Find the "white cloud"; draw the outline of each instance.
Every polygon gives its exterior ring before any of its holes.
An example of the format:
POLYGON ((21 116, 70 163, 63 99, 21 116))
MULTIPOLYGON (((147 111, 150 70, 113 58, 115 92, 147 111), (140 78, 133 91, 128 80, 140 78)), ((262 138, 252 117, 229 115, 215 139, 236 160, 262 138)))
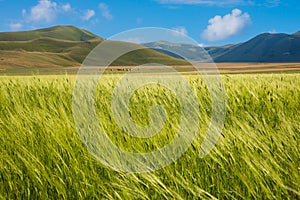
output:
MULTIPOLYGON (((57 15, 57 4, 56 2, 52 2, 49 0, 39 0, 38 4, 30 9, 29 20, 35 22, 44 22, 49 23, 54 21, 57 15)), ((25 12, 22 11, 23 14, 26 14, 26 10, 25 12)))
POLYGON ((23 26, 23 24, 19 23, 12 23, 10 24, 9 25, 10 29, 13 30, 18 30, 22 28, 23 26))
POLYGON ((110 12, 109 7, 104 3, 100 3, 99 6, 99 8, 101 11, 102 16, 108 20, 112 20, 113 18, 113 17, 110 12))
POLYGON ((181 26, 177 27, 172 28, 172 30, 176 31, 174 32, 174 36, 186 36, 188 33, 185 27, 181 26))
POLYGON ((251 21, 250 15, 247 13, 242 13, 242 11, 238 9, 234 9, 231 13, 224 16, 223 17, 218 15, 208 21, 210 23, 209 24, 202 34, 202 38, 207 40, 210 41, 217 41, 222 40, 241 32, 251 21))
POLYGON ((86 11, 82 17, 83 20, 88 21, 90 19, 96 14, 94 10, 90 10, 90 9, 86 11))
POLYGON ((22 9, 22 16, 26 19, 27 23, 31 22, 40 23, 50 23, 54 21, 57 17, 59 13, 65 12, 69 12, 72 8, 70 4, 70 3, 59 5, 54 1, 48 0, 39 0, 36 6, 31 7, 28 13, 26 9, 22 9))
POLYGON ((218 6, 225 5, 236 5, 247 4, 251 1, 241 0, 156 0, 161 4, 184 4, 193 5, 197 4, 201 5, 220 5, 218 6))
POLYGON ((68 3, 61 6, 61 7, 63 11, 67 12, 71 10, 71 6, 70 3, 68 3))

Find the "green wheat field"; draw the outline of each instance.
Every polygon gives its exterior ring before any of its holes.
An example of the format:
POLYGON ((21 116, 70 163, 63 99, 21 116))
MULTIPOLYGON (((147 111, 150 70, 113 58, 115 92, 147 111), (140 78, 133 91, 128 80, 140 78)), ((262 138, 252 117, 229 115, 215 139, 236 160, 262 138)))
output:
MULTIPOLYGON (((78 135, 72 113, 72 97, 76 76, 0 76, 0 199, 300 199, 300 74, 252 74, 250 75, 222 75, 227 97, 226 118, 222 134, 215 148, 204 158, 199 157, 200 147, 210 122, 210 112, 211 100, 204 82, 198 76, 186 76, 191 86, 197 95, 199 100, 201 118, 196 138, 182 157, 169 166, 154 172, 136 174, 114 171, 100 162, 86 150, 78 135)), ((137 124, 146 125, 150 123, 149 112, 150 107, 156 103, 163 105, 168 116, 165 125, 160 133, 148 139, 139 139, 131 137, 122 130, 113 119, 110 108, 113 89, 120 77, 116 75, 105 75, 104 80, 99 83, 95 103, 100 125, 114 143, 126 151, 139 152, 150 152, 161 148, 169 143, 175 135, 179 125, 180 117, 179 105, 175 95, 165 87, 151 85, 139 89, 132 95, 129 107, 132 118, 137 124)))

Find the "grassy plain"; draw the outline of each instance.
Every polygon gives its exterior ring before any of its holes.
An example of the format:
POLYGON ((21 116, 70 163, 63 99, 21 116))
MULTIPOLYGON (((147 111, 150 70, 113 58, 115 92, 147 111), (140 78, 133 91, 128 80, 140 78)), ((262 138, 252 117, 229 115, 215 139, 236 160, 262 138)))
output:
MULTIPOLYGON (((300 123, 300 74, 293 74, 280 74, 226 75, 222 76, 227 94, 227 115, 222 136, 213 151, 203 159, 198 157, 201 143, 209 122, 210 109, 210 99, 203 81, 195 76, 186 76, 199 99, 201 121, 196 139, 184 155, 174 163, 153 173, 135 174, 115 172, 100 163, 90 155, 81 142, 77 133, 72 114, 72 96, 75 76, 0 76, 0 199, 141 199, 190 199, 194 198, 211 199, 300 199, 300 123)), ((180 115, 175 95, 163 88, 152 87, 139 89, 132 97, 130 106, 132 117, 138 123, 149 123, 148 109, 155 103, 163 104, 169 117, 166 126, 160 134, 148 140, 139 140, 128 136, 120 129, 111 117, 110 104, 113 88, 120 76, 106 76, 99 86, 96 98, 96 106, 101 125, 107 132, 114 143, 129 151, 148 152, 164 146, 171 141, 178 127, 180 115)))

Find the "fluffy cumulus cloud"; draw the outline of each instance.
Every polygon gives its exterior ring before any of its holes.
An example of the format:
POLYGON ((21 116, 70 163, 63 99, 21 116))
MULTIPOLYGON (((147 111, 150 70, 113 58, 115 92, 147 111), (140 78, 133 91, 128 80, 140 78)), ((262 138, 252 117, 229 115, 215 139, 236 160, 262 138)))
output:
POLYGON ((185 27, 181 26, 177 26, 179 27, 175 27, 171 29, 175 31, 174 34, 176 36, 183 36, 188 35, 188 33, 185 27))
POLYGON ((101 12, 102 16, 108 20, 112 20, 113 18, 112 14, 111 14, 108 6, 104 3, 100 3, 99 6, 99 8, 101 12))
POLYGON ((210 41, 219 41, 227 38, 239 33, 244 30, 244 29, 247 25, 251 23, 251 19, 249 14, 247 13, 242 13, 242 11, 238 9, 234 9, 231 13, 224 16, 223 17, 218 15, 208 21, 209 24, 202 34, 202 38, 207 40, 210 41))
POLYGON ((59 1, 53 0, 38 0, 36 4, 29 8, 25 8, 21 10, 21 12, 23 19, 15 23, 8 24, 8 27, 12 30, 17 30, 26 27, 52 23, 59 17, 57 16, 66 16, 70 17, 70 16, 74 17, 78 19, 82 19, 86 21, 90 20, 96 13, 93 9, 89 9, 85 11, 80 9, 73 8, 71 4, 67 2, 63 3, 59 3, 59 1))
POLYGON ((63 11, 64 12, 68 12, 71 10, 71 6, 70 3, 63 4, 59 5, 55 2, 50 0, 39 0, 37 4, 30 9, 28 13, 26 9, 22 9, 22 16, 26 18, 28 22, 43 23, 50 23, 54 21, 59 13, 63 11))
MULTIPOLYGON (((29 20, 35 22, 44 22, 49 23, 54 21, 57 15, 57 3, 49 0, 39 0, 38 4, 30 9, 29 20)), ((26 12, 27 11, 23 12, 26 13, 26 12)))
POLYGON ((39 0, 37 4, 29 9, 22 9, 22 16, 23 16, 26 23, 50 23, 54 22, 58 15, 64 13, 66 13, 72 10, 71 4, 69 3, 63 4, 59 4, 54 1, 48 0, 39 0))
POLYGON ((90 10, 90 9, 86 11, 82 17, 83 20, 87 21, 93 17, 94 15, 95 17, 95 13, 96 14, 94 10, 90 10))
POLYGON ((23 26, 23 24, 19 23, 12 23, 10 24, 9 25, 10 29, 13 30, 18 30, 22 28, 23 26))

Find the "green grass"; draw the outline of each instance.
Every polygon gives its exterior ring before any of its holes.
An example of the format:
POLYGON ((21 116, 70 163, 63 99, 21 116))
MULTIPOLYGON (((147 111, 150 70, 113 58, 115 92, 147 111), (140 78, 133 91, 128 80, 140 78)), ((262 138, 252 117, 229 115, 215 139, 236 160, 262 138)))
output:
MULTIPOLYGON (((56 26, 48 28, 30 31, 16 32, 0 32, 0 69, 23 68, 55 68, 63 66, 67 66, 71 67, 76 66, 80 66, 88 54, 100 43, 105 40, 85 30, 70 26, 56 26)), ((188 65, 186 61, 169 56, 150 49, 139 49, 141 50, 132 51, 116 60, 112 65, 123 66, 138 65, 146 63, 159 63, 167 65, 188 65)), ((136 44, 116 41, 114 43, 118 49, 125 47, 144 48, 136 44)), ((106 54, 113 55, 115 51, 108 47, 106 54)), ((96 63, 99 66, 103 65, 100 61, 96 63)))
POLYGON ((77 41, 85 41, 95 39, 99 39, 101 38, 85 30, 72 26, 55 26, 53 27, 47 28, 34 30, 30 31, 12 32, 1 32, 0 35, 0 41, 26 41, 44 37, 58 39, 62 40, 77 41))
MULTIPOLYGON (((116 172, 103 165, 87 152, 77 134, 72 114, 72 95, 75 78, 70 76, 28 77, 0 77, 0 199, 141 199, 198 199, 300 199, 300 124, 300 74, 233 75, 223 76, 228 100, 225 128, 217 145, 210 154, 203 159, 198 157, 201 143, 209 122, 210 99, 203 81, 193 76, 187 76, 199 99, 201 120, 197 137, 185 154, 174 163, 156 172, 140 174, 133 174, 116 172)), ((163 146, 171 141, 177 129, 180 116, 176 99, 173 93, 162 87, 149 86, 138 90, 133 94, 129 108, 134 121, 139 124, 149 124, 148 109, 155 103, 162 103, 170 116, 160 134, 148 140, 140 140, 125 135, 111 117, 110 102, 113 88, 120 76, 106 76, 98 87, 96 106, 101 125, 115 143, 128 151, 147 152, 163 146)))
MULTIPOLYGON (((95 40, 82 42, 82 41, 75 42, 71 41, 58 40, 49 38, 39 38, 41 39, 31 40, 26 42, 22 41, 0 41, 0 68, 16 68, 20 67, 25 68, 31 68, 36 67, 43 68, 47 67, 49 68, 65 66, 80 66, 86 57, 102 40, 95 40)), ((147 63, 161 63, 167 65, 189 65, 189 63, 183 60, 174 58, 150 49, 139 49, 123 55, 112 63, 113 66, 135 66, 147 63)), ((121 49, 124 46, 131 46, 137 48, 142 47, 137 45, 123 42, 116 42, 121 49)), ((107 52, 110 56, 114 52, 110 49, 107 49, 107 52)), ((96 63, 100 66, 105 64, 100 62, 96 63)))

